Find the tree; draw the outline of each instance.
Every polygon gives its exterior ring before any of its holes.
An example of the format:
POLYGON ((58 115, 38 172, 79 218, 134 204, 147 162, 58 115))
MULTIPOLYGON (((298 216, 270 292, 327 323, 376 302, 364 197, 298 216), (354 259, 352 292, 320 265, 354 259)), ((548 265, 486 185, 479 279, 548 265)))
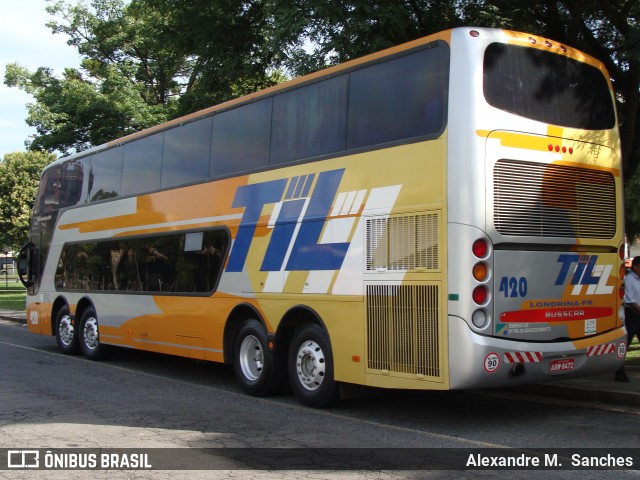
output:
POLYGON ((330 64, 336 64, 415 39, 442 30, 462 25, 462 21, 456 6, 458 2, 449 0, 267 0, 275 44, 286 54, 280 60, 296 75, 304 74, 330 64))
POLYGON ((145 7, 158 13, 165 21, 162 36, 171 44, 173 49, 191 60, 190 68, 184 75, 184 91, 179 100, 178 115, 184 115, 271 86, 284 80, 284 76, 278 69, 281 60, 280 49, 272 35, 269 13, 263 0, 219 0, 203 2, 164 0, 139 0, 145 7))
POLYGON ((633 0, 508 0, 272 0, 275 33, 285 45, 290 69, 297 73, 305 73, 327 63, 337 63, 444 29, 464 25, 504 28, 532 33, 558 41, 579 49, 603 61, 610 73, 615 92, 622 143, 623 177, 625 181, 627 232, 631 237, 640 231, 640 203, 634 200, 640 198, 640 125, 639 117, 640 67, 640 1, 633 0))
POLYGON ((640 198, 640 126, 639 117, 640 67, 640 2, 636 0, 565 0, 561 1, 541 0, 530 1, 525 4, 514 0, 472 0, 465 2, 464 10, 469 19, 475 19, 486 26, 509 28, 536 33, 579 49, 601 60, 609 71, 615 92, 621 140, 623 175, 625 186, 626 232, 631 239, 640 233, 640 204, 636 199, 640 198))
POLYGON ((116 69, 105 67, 101 78, 87 79, 80 71, 73 69, 66 69, 62 78, 56 78, 48 68, 40 68, 34 72, 30 72, 16 64, 8 64, 5 75, 5 84, 11 87, 18 87, 32 95, 36 101, 27 106, 28 116, 26 120, 29 125, 35 127, 37 133, 29 146, 30 150, 58 151, 64 154, 85 149, 157 124, 168 119, 168 114, 163 107, 146 103, 142 97, 141 86, 122 76, 116 69))
POLYGON ((28 147, 35 150, 59 151, 65 154, 86 149, 180 116, 274 84, 283 78, 271 68, 271 55, 264 56, 264 19, 260 2, 253 3, 240 0, 219 0, 196 4, 184 1, 158 0, 133 0, 126 4, 121 0, 79 0, 74 5, 61 0, 46 8, 56 19, 48 23, 52 32, 67 35, 69 44, 77 48, 83 58, 80 69, 66 69, 61 77, 56 77, 49 68, 43 67, 31 72, 15 64, 7 65, 5 85, 20 88, 34 96, 35 102, 29 105, 27 123, 36 128, 37 134, 28 147))
POLYGON ((33 94, 36 100, 29 108, 28 124, 35 126, 38 133, 30 148, 70 152, 108 141, 126 134, 277 83, 284 78, 279 69, 285 68, 295 76, 442 30, 462 25, 508 28, 538 34, 583 50, 606 63, 615 89, 622 140, 623 176, 627 193, 627 234, 640 232, 640 205, 631 199, 640 198, 640 96, 640 4, 639 0, 410 0, 210 0, 206 2, 179 0, 108 0, 80 0, 75 6, 61 1, 47 8, 58 19, 49 24, 53 32, 65 34, 84 57, 80 70, 66 70, 62 78, 56 78, 46 67, 30 73, 16 65, 9 66, 4 82, 33 94))
POLYGON ((54 76, 50 69, 42 67, 31 73, 16 64, 8 64, 5 76, 5 85, 21 88, 35 97, 35 103, 28 105, 28 124, 36 128, 37 134, 28 148, 36 150, 59 151, 64 154, 85 149, 160 123, 171 118, 182 87, 177 80, 189 66, 184 56, 172 53, 159 33, 164 20, 151 10, 144 8, 144 3, 135 1, 126 6, 122 0, 93 0, 90 6, 81 1, 74 5, 60 1, 47 7, 47 11, 62 20, 47 23, 53 32, 67 35, 69 44, 76 47, 83 58, 80 69, 66 69, 61 78, 54 76))
POLYGON ((55 155, 42 152, 18 152, 5 155, 3 160, 0 164, 0 245, 17 251, 28 239, 30 220, 41 172, 45 166, 55 159, 55 155))

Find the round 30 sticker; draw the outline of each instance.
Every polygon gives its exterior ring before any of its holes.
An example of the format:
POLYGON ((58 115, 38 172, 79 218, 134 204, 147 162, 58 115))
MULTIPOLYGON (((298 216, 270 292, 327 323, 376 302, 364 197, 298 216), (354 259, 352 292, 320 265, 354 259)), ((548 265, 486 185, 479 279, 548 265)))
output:
POLYGON ((487 373, 494 373, 498 368, 500 364, 500 358, 497 353, 492 352, 487 355, 484 360, 484 368, 487 373))

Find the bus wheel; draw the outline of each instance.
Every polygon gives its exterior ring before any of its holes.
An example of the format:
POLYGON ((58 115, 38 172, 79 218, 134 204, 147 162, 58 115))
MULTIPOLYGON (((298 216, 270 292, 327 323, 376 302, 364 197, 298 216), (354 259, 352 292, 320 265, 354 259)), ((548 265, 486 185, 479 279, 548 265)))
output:
POLYGON ((92 307, 85 310, 82 315, 80 322, 79 338, 80 348, 84 356, 92 360, 99 360, 105 357, 108 347, 101 343, 99 339, 99 332, 97 315, 95 311, 92 307))
POLYGON ((290 346, 288 367, 289 373, 289 379, 293 392, 301 403, 310 407, 319 408, 329 406, 338 400, 339 392, 338 384, 334 380, 332 353, 328 339, 323 329, 315 324, 310 324, 303 327, 296 332, 290 346))
POLYGON ((269 348, 266 333, 262 325, 256 320, 250 320, 241 328, 237 337, 234 352, 234 374, 243 391, 251 396, 264 396, 279 393, 282 389, 286 380, 286 366, 282 353, 278 351, 271 351, 269 348))
POLYGON ((58 312, 55 322, 55 328, 56 340, 62 352, 66 354, 79 354, 78 333, 70 314, 68 307, 64 306, 58 312))

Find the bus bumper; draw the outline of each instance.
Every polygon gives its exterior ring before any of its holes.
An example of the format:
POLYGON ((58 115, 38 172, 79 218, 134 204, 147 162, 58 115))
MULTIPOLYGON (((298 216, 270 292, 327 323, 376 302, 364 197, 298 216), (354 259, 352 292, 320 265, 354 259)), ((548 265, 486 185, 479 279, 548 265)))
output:
POLYGON ((626 350, 626 331, 622 326, 605 334, 576 341, 545 343, 524 342, 479 335, 473 332, 464 320, 458 317, 449 316, 449 385, 451 389, 465 389, 515 386, 550 381, 556 378, 571 378, 601 374, 614 371, 624 364, 624 358, 626 350))

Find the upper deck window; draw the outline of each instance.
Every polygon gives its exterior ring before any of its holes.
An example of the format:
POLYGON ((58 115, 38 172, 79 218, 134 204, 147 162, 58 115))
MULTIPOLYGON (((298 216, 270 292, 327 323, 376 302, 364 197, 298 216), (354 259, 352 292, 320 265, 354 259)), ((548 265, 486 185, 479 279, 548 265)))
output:
POLYGON ((593 66, 552 52, 526 47, 493 43, 486 50, 484 60, 484 95, 489 104, 499 109, 541 122, 571 128, 591 130, 602 130, 614 128, 615 116, 612 98, 608 83, 600 70, 593 66))
POLYGON ((430 48, 352 72, 350 76, 348 118, 348 136, 347 149, 353 149, 423 136, 437 137, 444 130, 446 123, 446 105, 448 97, 449 53, 444 44, 436 43, 430 48))

